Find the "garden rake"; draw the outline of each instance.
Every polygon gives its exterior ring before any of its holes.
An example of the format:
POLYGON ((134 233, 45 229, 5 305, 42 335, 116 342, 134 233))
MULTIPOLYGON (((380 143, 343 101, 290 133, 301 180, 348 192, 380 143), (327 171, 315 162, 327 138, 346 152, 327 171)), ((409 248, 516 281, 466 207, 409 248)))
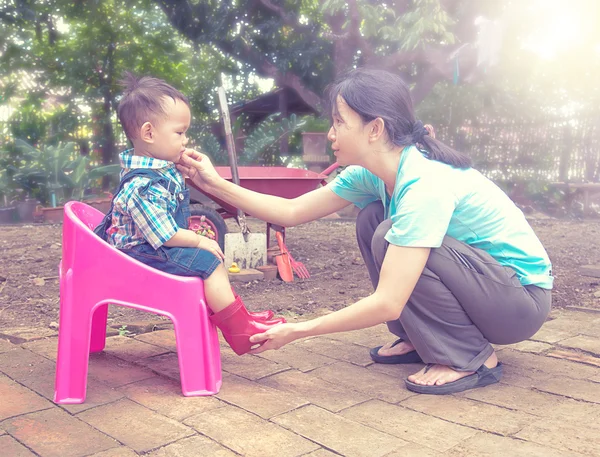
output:
POLYGON ((309 272, 303 263, 295 260, 292 256, 288 249, 288 254, 292 268, 294 272, 298 277, 302 279, 306 279, 310 278, 310 276, 309 272))

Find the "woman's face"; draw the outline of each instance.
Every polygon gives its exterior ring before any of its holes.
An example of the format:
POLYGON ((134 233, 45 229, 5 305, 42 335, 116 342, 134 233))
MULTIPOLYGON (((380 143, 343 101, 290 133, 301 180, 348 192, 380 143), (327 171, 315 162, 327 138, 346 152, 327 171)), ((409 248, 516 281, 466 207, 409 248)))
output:
POLYGON ((350 108, 342 97, 338 95, 336 102, 336 108, 332 114, 333 123, 328 133, 328 138, 332 143, 332 148, 337 159, 337 161, 341 166, 361 164, 360 158, 368 146, 367 135, 366 130, 361 118, 355 111, 350 108))

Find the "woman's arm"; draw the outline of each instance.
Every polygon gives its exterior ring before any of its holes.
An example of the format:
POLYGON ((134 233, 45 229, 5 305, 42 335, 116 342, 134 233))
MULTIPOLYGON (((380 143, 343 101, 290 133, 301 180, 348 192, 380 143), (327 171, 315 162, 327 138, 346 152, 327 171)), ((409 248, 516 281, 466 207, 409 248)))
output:
POLYGON ((345 308, 322 317, 296 324, 282 324, 273 328, 262 334, 255 335, 249 340, 253 343, 267 342, 251 352, 258 353, 270 349, 277 349, 286 344, 299 338, 359 329, 370 327, 388 321, 398 319, 416 284, 425 266, 430 252, 430 248, 402 247, 389 245, 381 270, 379 283, 375 292, 371 295, 345 308))
POLYGON ((234 184, 220 177, 206 155, 193 150, 188 150, 182 157, 178 168, 200 188, 246 213, 265 221, 288 227, 314 220, 340 210, 351 204, 326 188, 322 187, 294 199, 290 199, 258 193, 234 184))

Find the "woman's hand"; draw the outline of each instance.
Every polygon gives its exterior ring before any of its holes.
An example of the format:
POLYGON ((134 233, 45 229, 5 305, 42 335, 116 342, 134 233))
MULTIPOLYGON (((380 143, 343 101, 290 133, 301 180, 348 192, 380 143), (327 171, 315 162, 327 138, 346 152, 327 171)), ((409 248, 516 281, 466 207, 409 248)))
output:
POLYGON ((184 176, 189 178, 200 188, 207 191, 221 179, 211 162, 208 156, 192 149, 186 149, 177 164, 177 167, 184 176))
POLYGON ((219 244, 215 241, 203 236, 198 235, 199 239, 198 243, 196 247, 210 252, 222 261, 223 261, 225 257, 223 253, 219 244))
POLYGON ((272 349, 278 349, 287 344, 301 337, 300 328, 301 324, 295 323, 282 323, 271 328, 265 332, 260 334, 256 334, 250 337, 250 342, 254 345, 262 343, 259 347, 251 350, 250 354, 257 354, 272 349))

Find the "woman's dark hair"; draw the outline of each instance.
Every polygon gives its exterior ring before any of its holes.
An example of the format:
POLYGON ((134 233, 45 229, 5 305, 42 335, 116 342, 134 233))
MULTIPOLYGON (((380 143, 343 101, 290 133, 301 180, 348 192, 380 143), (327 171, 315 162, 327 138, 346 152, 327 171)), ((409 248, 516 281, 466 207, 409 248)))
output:
POLYGON ((472 160, 467 156, 453 149, 432 137, 421 121, 416 120, 412 101, 408 87, 398 75, 384 70, 363 68, 351 71, 345 76, 327 88, 327 98, 331 114, 337 112, 337 99, 340 95, 350 108, 360 115, 361 119, 366 123, 379 117, 383 119, 386 131, 391 142, 399 147, 418 143, 427 153, 427 157, 432 160, 440 161, 459 168, 469 168, 472 160))
POLYGON ((181 100, 189 107, 189 100, 179 91, 160 79, 153 77, 146 76, 139 79, 129 72, 125 72, 120 83, 124 89, 124 93, 118 105, 118 116, 121 124, 128 138, 132 140, 136 138, 140 128, 146 121, 154 122, 165 116, 164 97, 171 97, 174 101, 181 100))

